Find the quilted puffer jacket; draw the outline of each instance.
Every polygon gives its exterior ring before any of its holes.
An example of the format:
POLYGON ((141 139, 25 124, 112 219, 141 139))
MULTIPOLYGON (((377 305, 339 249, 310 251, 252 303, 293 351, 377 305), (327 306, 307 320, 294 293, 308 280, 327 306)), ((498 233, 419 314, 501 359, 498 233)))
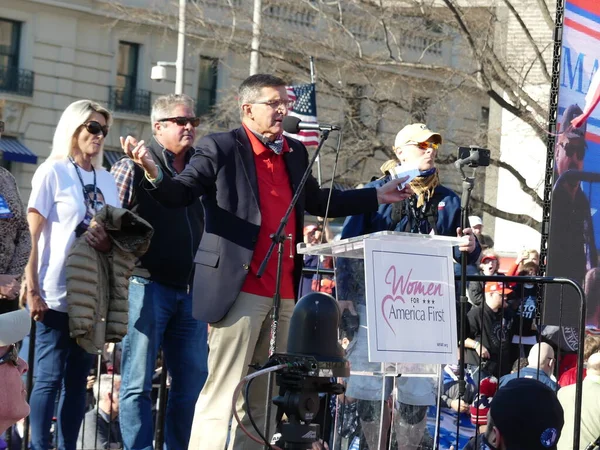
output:
POLYGON ((120 342, 127 332, 128 314, 128 292, 129 278, 134 268, 136 260, 147 251, 154 231, 150 224, 129 210, 106 205, 95 217, 97 222, 103 224, 112 242, 112 249, 107 253, 99 252, 89 245, 84 236, 79 237, 72 246, 67 259, 66 268, 66 283, 70 336, 76 339, 79 345, 88 353, 101 354, 105 342, 120 342))

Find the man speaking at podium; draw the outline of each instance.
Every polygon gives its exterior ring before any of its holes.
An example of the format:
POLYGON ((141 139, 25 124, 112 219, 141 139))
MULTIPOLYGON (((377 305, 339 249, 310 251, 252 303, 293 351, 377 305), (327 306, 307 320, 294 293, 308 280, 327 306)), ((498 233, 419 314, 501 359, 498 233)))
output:
MULTIPOLYGON (((308 165, 308 153, 303 144, 296 140, 282 135, 282 122, 290 106, 284 80, 266 73, 249 76, 240 86, 238 100, 242 122, 238 129, 206 136, 197 143, 196 152, 183 172, 172 178, 158 169, 142 143, 128 136, 126 154, 146 171, 145 186, 157 200, 165 206, 182 207, 200 196, 205 212, 205 229, 195 257, 194 302, 193 317, 212 324, 209 339, 208 378, 197 403, 189 449, 223 450, 227 442, 233 393, 236 386, 248 372, 248 364, 263 364, 268 358, 270 327, 269 313, 272 307, 277 265, 276 253, 271 259, 263 276, 258 279, 257 272, 271 242, 270 235, 275 232, 308 165)), ((276 347, 286 350, 289 324, 302 268, 302 256, 295 253, 295 245, 302 241, 304 210, 315 216, 325 216, 330 190, 320 189, 314 177, 310 176, 285 229, 285 236, 292 234, 292 239, 285 242, 282 272, 280 321, 276 347)), ((379 204, 401 201, 412 194, 411 188, 397 189, 402 180, 394 180, 370 189, 332 192, 329 216, 344 216, 377 210, 379 204)), ((249 409, 258 425, 262 430, 265 415, 266 377, 258 377, 252 386, 249 409)), ((261 445, 251 442, 233 421, 229 449, 261 449, 261 445)), ((251 429, 241 397, 237 403, 237 410, 246 428, 251 429)))
MULTIPOLYGON (((417 123, 406 126, 396 134, 394 149, 397 159, 386 162, 381 168, 383 177, 366 185, 365 188, 379 187, 390 180, 389 171, 399 164, 409 167, 417 166, 420 174, 409 183, 415 195, 390 205, 381 205, 377 211, 347 218, 342 232, 342 239, 383 231, 392 231, 451 236, 468 236, 468 242, 454 249, 454 260, 460 262, 460 251, 469 251, 468 264, 475 264, 479 257, 481 250, 470 228, 460 229, 460 199, 453 191, 441 185, 435 161, 442 138, 440 134, 429 130, 425 124, 417 123)), ((360 327, 349 347, 348 356, 353 371, 380 371, 380 363, 368 363, 366 310, 363 261, 339 257, 336 278, 339 302, 342 309, 359 316, 360 327)), ((426 424, 426 413, 428 405, 436 403, 432 384, 425 378, 419 379, 409 378, 400 390, 399 399, 401 406, 400 418, 394 423, 398 441, 403 441, 410 448, 418 446, 426 424), (410 392, 410 400, 403 401, 402 394, 410 392), (424 393, 416 398, 414 392, 424 393)), ((387 434, 384 429, 378 440, 382 379, 378 377, 352 375, 348 380, 346 396, 359 400, 358 410, 364 435, 369 448, 377 448, 377 441, 381 439, 381 448, 387 448, 387 434)), ((391 392, 391 386, 386 386, 386 399, 391 392)), ((385 414, 384 421, 390 416, 385 414)))

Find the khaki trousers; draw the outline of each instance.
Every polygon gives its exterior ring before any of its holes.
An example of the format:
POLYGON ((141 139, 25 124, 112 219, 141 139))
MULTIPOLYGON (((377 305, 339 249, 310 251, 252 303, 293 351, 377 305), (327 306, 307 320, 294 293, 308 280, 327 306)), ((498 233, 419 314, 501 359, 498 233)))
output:
MULTIPOLYGON (((240 293, 230 311, 220 322, 212 324, 209 337, 208 377, 196 405, 188 450, 224 450, 229 437, 228 450, 261 450, 263 446, 254 442, 244 434, 232 417, 232 399, 235 388, 242 379, 255 370, 248 368, 249 364, 264 364, 268 358, 271 322, 270 317, 273 299, 246 293, 240 293)), ((268 374, 253 380, 250 391, 249 400, 253 418, 262 431, 264 426, 267 383, 268 374)), ((290 320, 294 306, 294 301, 290 299, 282 299, 280 309, 280 318, 277 336, 277 352, 286 352, 290 320)), ((236 408, 243 425, 256 436, 255 432, 246 414, 242 390, 237 400, 236 408)), ((272 423, 270 429, 273 435, 276 409, 273 405, 271 412, 272 423)))

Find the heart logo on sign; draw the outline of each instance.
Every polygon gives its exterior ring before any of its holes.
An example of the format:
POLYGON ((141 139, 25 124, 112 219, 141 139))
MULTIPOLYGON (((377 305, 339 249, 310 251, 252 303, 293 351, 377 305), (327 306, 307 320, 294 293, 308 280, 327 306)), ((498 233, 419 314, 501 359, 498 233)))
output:
POLYGON ((399 295, 395 296, 389 294, 385 296, 384 297, 381 304, 381 309, 383 317, 387 324, 390 328, 392 332, 396 335, 395 331, 388 319, 385 308, 386 303, 389 301, 393 302, 400 301, 403 303, 406 303, 403 297, 399 295))

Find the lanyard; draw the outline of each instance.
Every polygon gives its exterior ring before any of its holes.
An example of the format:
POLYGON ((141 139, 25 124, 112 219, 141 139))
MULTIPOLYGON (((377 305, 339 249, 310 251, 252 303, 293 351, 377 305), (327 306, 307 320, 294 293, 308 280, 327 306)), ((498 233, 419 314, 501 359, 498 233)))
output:
POLYGON ((82 187, 84 201, 86 204, 90 203, 93 210, 96 211, 97 201, 97 192, 96 173, 94 168, 92 165, 93 179, 93 199, 91 202, 85 188, 85 184, 82 177, 79 166, 75 163, 74 159, 69 155, 69 159, 75 168, 82 187))

